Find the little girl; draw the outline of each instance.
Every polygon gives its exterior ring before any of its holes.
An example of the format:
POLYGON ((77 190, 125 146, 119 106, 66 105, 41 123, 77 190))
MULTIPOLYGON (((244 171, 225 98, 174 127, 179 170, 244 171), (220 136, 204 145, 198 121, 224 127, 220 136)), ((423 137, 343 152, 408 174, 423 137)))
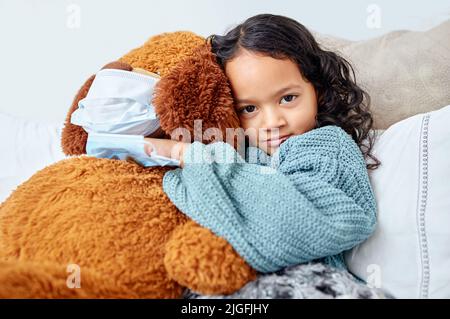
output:
POLYGON ((149 155, 154 147, 158 154, 180 160, 182 168, 169 171, 164 176, 163 187, 170 200, 184 213, 200 224, 226 239, 253 268, 260 272, 273 272, 285 267, 314 260, 318 260, 340 268, 345 268, 343 253, 365 240, 372 234, 376 223, 376 205, 367 172, 364 156, 374 158, 376 165, 366 165, 369 170, 380 164, 370 153, 372 141, 368 133, 372 125, 372 118, 368 110, 368 95, 355 84, 353 70, 348 62, 334 53, 322 50, 311 34, 303 25, 287 17, 267 14, 262 14, 250 18, 223 36, 214 35, 208 39, 220 65, 229 79, 242 127, 248 134, 249 150, 257 150, 258 163, 248 163, 248 151, 244 161, 230 144, 222 142, 205 145, 199 142, 185 143, 160 139, 146 138, 152 144, 146 151, 149 155), (366 137, 370 145, 362 145, 366 137))

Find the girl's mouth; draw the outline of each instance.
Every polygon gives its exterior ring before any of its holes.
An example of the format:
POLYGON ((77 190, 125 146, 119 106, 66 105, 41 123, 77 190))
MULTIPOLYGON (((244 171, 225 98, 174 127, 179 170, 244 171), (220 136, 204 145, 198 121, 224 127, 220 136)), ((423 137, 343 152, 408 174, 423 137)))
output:
POLYGON ((271 139, 266 141, 267 145, 271 147, 276 147, 280 145, 292 135, 286 135, 288 136, 284 136, 277 139, 271 139))

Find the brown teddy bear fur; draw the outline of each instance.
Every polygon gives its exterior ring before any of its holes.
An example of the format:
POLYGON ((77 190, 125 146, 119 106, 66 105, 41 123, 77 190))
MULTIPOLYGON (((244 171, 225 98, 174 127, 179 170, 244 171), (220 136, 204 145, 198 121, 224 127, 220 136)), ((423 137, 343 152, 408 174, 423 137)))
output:
MULTIPOLYGON (((181 60, 190 56, 195 48, 204 43, 205 39, 191 32, 174 32, 161 34, 152 37, 141 46, 132 50, 117 61, 107 64, 102 68, 113 68, 131 71, 134 68, 140 68, 158 74, 162 77, 166 76, 172 68, 176 66, 181 60)), ((87 139, 87 133, 79 126, 74 125, 70 123, 70 116, 78 107, 78 102, 86 96, 96 75, 91 75, 86 81, 75 96, 66 118, 64 130, 62 134, 62 144, 63 152, 68 155, 80 155, 86 153, 85 147, 87 139)))
POLYGON ((234 108, 231 90, 226 77, 221 71, 209 46, 202 46, 195 51, 195 58, 187 59, 175 66, 171 73, 165 76, 156 87, 153 102, 156 112, 160 117, 161 128, 176 139, 176 130, 181 127, 190 131, 193 139, 194 129, 194 120, 202 120, 201 131, 197 139, 205 143, 211 143, 219 137, 213 134, 214 130, 223 137, 227 136, 227 128, 239 128, 239 120, 234 108), (209 132, 202 136, 204 131, 209 132))
MULTIPOLYGON (((180 298, 186 287, 204 294, 226 294, 234 292, 256 276, 256 272, 245 262, 227 242, 183 215, 170 201, 162 189, 162 179, 165 172, 171 168, 162 167, 144 168, 131 161, 120 161, 80 156, 66 159, 45 168, 35 174, 18 188, 0 207, 0 298, 180 298), (80 266, 80 288, 69 288, 67 282, 69 275, 67 268, 71 263, 80 266)), ((174 32, 153 37, 141 47, 133 50, 114 63, 104 67, 128 69, 141 68, 161 75, 154 102, 166 137, 177 126, 188 128, 193 135, 192 119, 204 119, 203 129, 216 126, 223 130, 239 126, 227 81, 204 39, 190 32, 174 32)), ((83 129, 68 122, 80 99, 86 95, 95 76, 91 76, 83 85, 70 108, 62 138, 63 150, 68 154, 84 154, 87 135, 83 129)))

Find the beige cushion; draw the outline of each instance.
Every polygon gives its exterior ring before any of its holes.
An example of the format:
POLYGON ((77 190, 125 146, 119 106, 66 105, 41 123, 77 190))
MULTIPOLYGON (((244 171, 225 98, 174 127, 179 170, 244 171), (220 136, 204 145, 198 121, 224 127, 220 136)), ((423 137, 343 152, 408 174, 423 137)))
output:
POLYGON ((350 41, 325 35, 314 34, 318 42, 326 49, 335 50, 350 61, 355 69, 357 83, 368 92, 371 97, 371 107, 375 122, 374 129, 386 129, 391 125, 401 120, 416 114, 436 110, 450 103, 450 19, 434 28, 424 32, 410 31, 394 31, 373 39, 362 41, 350 41))

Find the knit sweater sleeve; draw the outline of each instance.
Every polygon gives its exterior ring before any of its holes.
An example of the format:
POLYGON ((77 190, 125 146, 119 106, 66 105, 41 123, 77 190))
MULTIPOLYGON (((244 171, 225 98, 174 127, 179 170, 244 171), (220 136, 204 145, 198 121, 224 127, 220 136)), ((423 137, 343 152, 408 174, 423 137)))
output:
POLYGON ((375 228, 376 210, 375 202, 362 155, 350 136, 337 126, 326 126, 288 139, 283 143, 267 165, 248 163, 228 144, 220 142, 208 145, 197 142, 191 144, 184 156, 185 168, 168 171, 163 178, 163 189, 173 203, 184 213, 200 224, 227 240, 250 265, 260 272, 271 272, 289 266, 342 253, 368 238, 375 228))

